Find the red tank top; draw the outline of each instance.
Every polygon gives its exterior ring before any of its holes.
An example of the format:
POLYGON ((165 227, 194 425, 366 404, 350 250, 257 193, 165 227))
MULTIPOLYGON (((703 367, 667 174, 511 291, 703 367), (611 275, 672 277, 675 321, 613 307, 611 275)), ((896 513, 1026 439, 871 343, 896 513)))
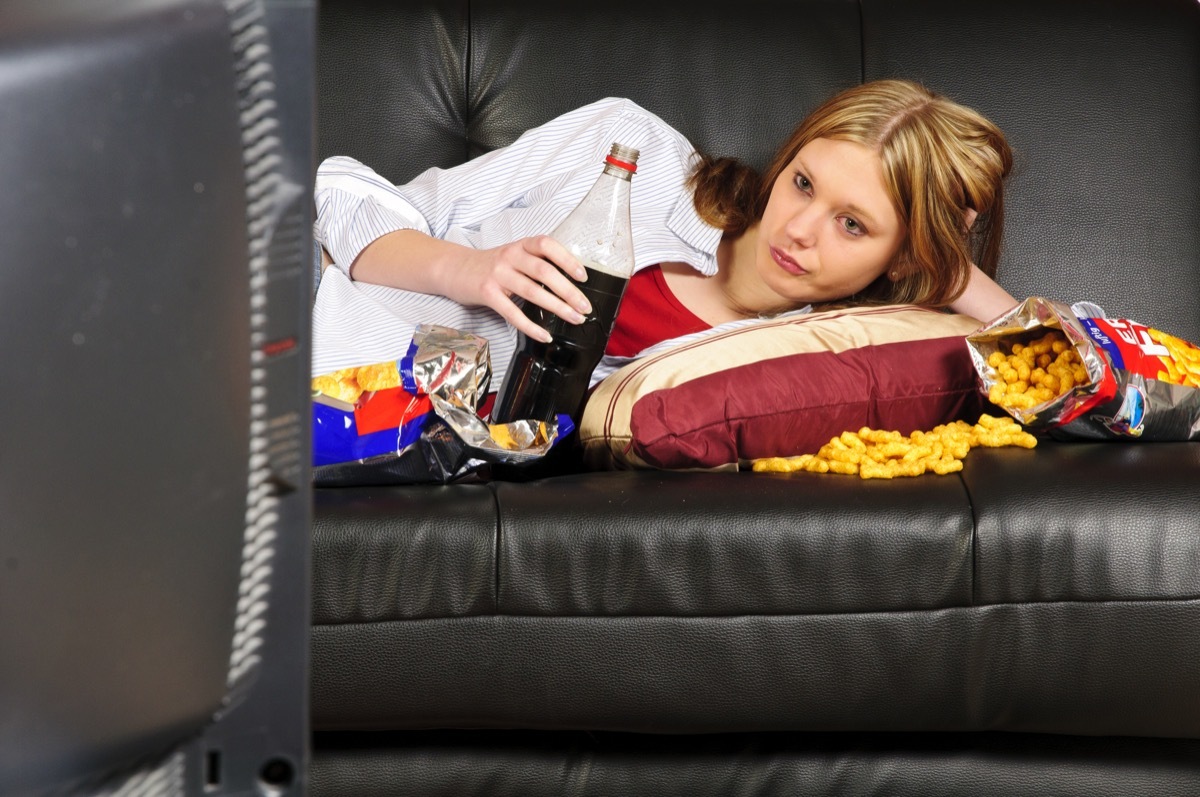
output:
POLYGON ((607 355, 627 357, 636 355, 651 345, 679 336, 709 329, 711 325, 698 318, 679 302, 667 285, 660 266, 653 265, 636 272, 631 278, 624 293, 606 350, 607 355))

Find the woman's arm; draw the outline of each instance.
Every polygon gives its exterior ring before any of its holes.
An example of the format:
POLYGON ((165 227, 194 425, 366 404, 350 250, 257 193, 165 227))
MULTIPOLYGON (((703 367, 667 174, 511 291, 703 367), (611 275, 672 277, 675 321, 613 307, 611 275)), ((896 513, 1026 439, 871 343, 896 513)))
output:
POLYGON ((967 287, 960 297, 950 304, 950 308, 956 312, 979 320, 986 323, 1017 305, 1018 301, 976 266, 972 265, 967 287))

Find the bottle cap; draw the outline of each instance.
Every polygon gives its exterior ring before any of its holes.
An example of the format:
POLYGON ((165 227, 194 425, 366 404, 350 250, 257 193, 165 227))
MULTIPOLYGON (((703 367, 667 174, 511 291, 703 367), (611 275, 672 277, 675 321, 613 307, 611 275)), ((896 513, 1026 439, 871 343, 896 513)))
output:
POLYGON ((636 172, 637 167, 636 163, 639 156, 639 150, 616 143, 613 143, 610 153, 605 159, 605 162, 626 170, 632 173, 636 172))

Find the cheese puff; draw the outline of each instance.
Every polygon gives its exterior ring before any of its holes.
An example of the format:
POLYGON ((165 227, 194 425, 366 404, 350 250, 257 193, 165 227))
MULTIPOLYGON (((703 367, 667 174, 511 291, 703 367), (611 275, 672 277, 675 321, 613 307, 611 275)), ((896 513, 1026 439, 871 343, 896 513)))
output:
POLYGON ((828 461, 829 472, 847 475, 857 475, 859 470, 859 465, 855 463, 839 461, 828 461))
POLYGON ((333 374, 328 374, 311 378, 311 387, 314 393, 320 393, 350 404, 357 402, 363 391, 352 378, 340 379, 333 374))
POLYGON ((932 463, 929 469, 939 475, 946 475, 963 470, 963 463, 960 457, 957 459, 945 459, 932 463))
POLYGON ((794 461, 794 470, 802 470, 808 472, 824 473, 829 471, 829 463, 812 455, 802 455, 791 459, 794 461))
POLYGON ((1030 449, 1037 447, 1037 438, 1033 435, 1024 431, 1013 434, 1010 444, 1023 448, 1030 449))
POLYGON ((960 460, 966 457, 971 447, 969 440, 961 439, 962 440, 947 441, 945 444, 946 451, 954 458, 960 460))
POLYGON ((1028 395, 1030 395, 1039 403, 1044 403, 1052 400, 1057 396, 1054 392, 1043 386, 1039 386, 1032 388, 1028 395))
POLYGON ((1019 378, 1017 370, 1010 365, 1004 365, 999 372, 1000 376, 1003 381, 1010 384, 1017 382, 1019 378))
POLYGON ((993 368, 997 368, 1008 360, 1002 351, 995 351, 989 356, 987 360, 988 365, 993 368))
POLYGON ((1016 369, 1019 381, 1029 382, 1032 371, 1030 365, 1022 360, 1016 365, 1016 369))
POLYGON ((857 434, 859 438, 868 442, 878 444, 882 443, 902 441, 905 438, 897 431, 873 430, 868 427, 862 427, 857 434))
POLYGON ((912 450, 912 444, 908 442, 893 441, 888 443, 883 444, 878 447, 879 452, 886 458, 896 457, 900 457, 904 456, 912 450))
POLYGON ((895 475, 894 463, 878 463, 871 461, 867 461, 860 465, 858 475, 864 479, 877 478, 892 479, 895 475))
POLYGON ((902 462, 911 462, 921 460, 932 456, 934 450, 930 447, 914 447, 900 458, 902 462))
POLYGON ((848 447, 859 452, 866 450, 867 446, 865 442, 852 432, 843 432, 839 438, 848 447))
POLYGON ((817 455, 832 462, 840 462, 850 464, 855 464, 859 462, 862 456, 861 452, 851 449, 839 438, 833 438, 830 442, 824 446, 819 450, 817 455))
POLYGON ((1050 354, 1040 354, 1036 360, 1036 364, 1039 368, 1044 369, 1048 367, 1054 360, 1050 354))
POLYGON ((1024 348, 1024 345, 1018 342, 1013 342, 1010 348, 1010 353, 1014 355, 1019 355, 1024 348))
POLYGON ((360 367, 356 370, 355 377, 360 387, 365 391, 376 391, 400 386, 401 382, 400 375, 395 362, 384 362, 360 367))
POLYGON ((759 472, 797 472, 801 471, 814 472, 828 472, 828 464, 822 460, 810 454, 806 454, 793 457, 772 457, 753 461, 752 470, 759 472))
POLYGON ((1031 367, 1036 363, 1037 352, 1034 347, 1027 347, 1021 351, 1017 358, 1017 363, 1013 363, 1015 365, 1023 363, 1031 367))
POLYGON ((1021 394, 1026 392, 1029 388, 1029 384, 1027 381, 1019 380, 1008 384, 1006 392, 1009 394, 1021 394))
POLYGON ((1027 393, 1022 394, 1014 394, 1005 396, 1004 401, 1000 404, 1006 408, 1019 409, 1030 409, 1036 406, 1040 401, 1032 395, 1027 393))
POLYGON ((1067 352, 1071 347, 1069 343, 1064 339, 1059 338, 1053 341, 1051 345, 1051 350, 1056 354, 1061 354, 1067 352))

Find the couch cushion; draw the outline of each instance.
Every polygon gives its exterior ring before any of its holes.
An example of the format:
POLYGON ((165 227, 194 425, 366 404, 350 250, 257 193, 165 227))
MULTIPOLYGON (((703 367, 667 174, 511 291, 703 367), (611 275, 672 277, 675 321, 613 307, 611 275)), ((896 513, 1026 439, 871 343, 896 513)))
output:
POLYGON ((498 608, 502 613, 550 616, 617 616, 654 615, 683 617, 902 610, 968 605, 972 596, 972 513, 960 480, 949 476, 864 483, 855 477, 805 475, 608 472, 556 478, 527 484, 494 484, 500 515, 498 608))
POLYGON ((495 612, 495 567, 496 517, 493 494, 481 485, 456 485, 452 487, 385 487, 314 490, 314 520, 312 538, 312 620, 313 624, 364 623, 404 619, 489 614, 495 612))
POLYGON ((1108 443, 1044 444, 1033 450, 974 450, 961 476, 969 492, 977 526, 975 541, 975 602, 980 603, 1186 599, 1200 595, 1200 443, 1108 443))
POLYGON ((1200 600, 1010 604, 915 611, 680 617, 545 617, 505 615, 314 627, 312 638, 312 722, 314 730, 493 727, 687 733, 790 730, 855 731, 1007 731, 1200 738, 1200 600))
POLYGON ((481 797, 508 794, 524 797, 559 797, 587 790, 588 794, 706 797, 761 795, 928 797, 935 795, 975 795, 990 797, 1041 797, 1070 794, 1091 797, 1193 797, 1200 792, 1200 741, 1080 737, 1003 733, 957 734, 823 734, 817 733, 662 735, 505 730, 316 734, 310 772, 312 797, 428 797, 434 795, 481 797))
POLYGON ((354 156, 391 181, 406 182, 430 166, 449 167, 465 160, 467 127, 465 65, 468 55, 468 6, 456 0, 431 0, 421 3, 379 2, 372 0, 331 0, 319 3, 319 33, 316 50, 317 128, 316 145, 318 160, 333 155, 354 156))

